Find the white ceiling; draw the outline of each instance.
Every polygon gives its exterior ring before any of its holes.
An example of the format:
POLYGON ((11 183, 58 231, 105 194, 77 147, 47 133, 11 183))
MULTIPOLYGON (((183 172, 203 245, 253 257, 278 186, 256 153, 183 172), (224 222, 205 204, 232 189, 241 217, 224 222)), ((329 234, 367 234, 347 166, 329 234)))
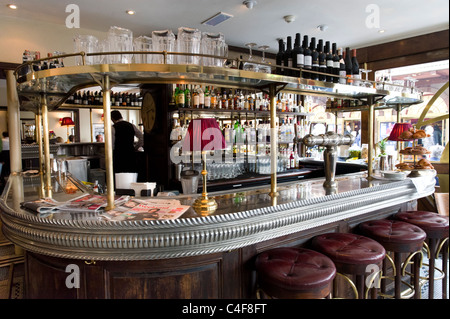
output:
POLYGON ((0 16, 7 15, 34 20, 65 24, 65 20, 69 13, 65 12, 66 5, 70 3, 77 4, 80 9, 80 28, 106 31, 113 25, 131 29, 135 36, 148 35, 154 30, 172 29, 176 35, 178 27, 189 27, 208 32, 223 32, 228 45, 244 47, 246 42, 254 42, 260 45, 269 45, 272 53, 277 51, 277 39, 298 33, 337 43, 339 47, 347 47, 358 48, 442 30, 449 28, 449 0, 443 0, 309 0, 259 0, 252 10, 247 9, 242 0, 73 0, 66 1, 47 0, 0 0, 0 16), (380 10, 380 28, 387 31, 381 34, 378 28, 368 28, 365 21, 373 12, 366 12, 367 6, 374 3, 380 10), (233 14, 233 18, 215 27, 202 25, 201 22, 219 12, 233 14), (288 24, 282 19, 286 15, 295 15, 297 20, 288 24), (9 3, 14 3, 19 6, 18 10, 11 10, 5 6, 9 3), (329 25, 325 32, 318 31, 317 26, 322 24, 329 25), (125 10, 135 10, 136 14, 132 16, 126 14, 125 10))

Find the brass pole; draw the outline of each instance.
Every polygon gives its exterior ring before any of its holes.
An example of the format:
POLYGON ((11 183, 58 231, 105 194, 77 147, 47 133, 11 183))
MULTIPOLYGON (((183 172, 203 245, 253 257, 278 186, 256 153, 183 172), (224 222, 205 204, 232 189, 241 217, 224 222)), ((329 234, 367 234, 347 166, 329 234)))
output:
MULTIPOLYGON (((401 117, 402 105, 400 104, 398 104, 396 109, 397 113, 397 123, 401 123, 401 117)), ((401 156, 400 151, 402 147, 402 142, 398 141, 397 142, 397 160, 400 161, 401 161, 401 156)))
POLYGON ((106 173, 107 195, 107 203, 106 210, 110 210, 114 208, 114 188, 113 155, 112 137, 111 114, 111 103, 110 99, 111 93, 110 79, 108 75, 104 75, 102 88, 103 92, 103 103, 104 121, 105 143, 105 157, 106 173))
POLYGON ((270 157, 271 167, 271 191, 269 195, 272 199, 272 206, 277 206, 277 195, 278 197, 277 188, 277 162, 278 140, 278 133, 276 123, 276 97, 275 84, 271 84, 269 89, 270 107, 270 128, 271 126, 270 135, 271 149, 270 153, 271 159, 270 157))
POLYGON ((92 108, 89 109, 90 115, 90 131, 91 139, 91 143, 94 142, 93 131, 93 123, 92 108))
POLYGON ((41 198, 45 197, 44 186, 44 178, 43 174, 44 170, 44 159, 43 154, 44 154, 42 138, 42 117, 40 113, 35 115, 36 140, 37 140, 38 145, 39 149, 39 166, 40 186, 39 190, 40 194, 39 193, 40 197, 41 198))
POLYGON ((18 97, 16 86, 16 79, 13 70, 6 70, 7 92, 7 104, 9 139, 10 137, 10 168, 11 174, 16 174, 22 171, 22 156, 20 129, 20 103, 18 97))
POLYGON ((368 97, 369 111, 369 132, 368 158, 368 178, 370 181, 373 177, 373 166, 374 144, 374 103, 372 97, 368 97))
MULTIPOLYGON (((44 161, 44 179, 45 183, 44 190, 46 197, 52 197, 51 173, 50 154, 49 136, 48 115, 48 110, 46 94, 44 93, 41 95, 41 108, 43 128, 43 139, 44 161)), ((45 84, 43 84, 44 88, 44 92, 45 92, 45 84)))

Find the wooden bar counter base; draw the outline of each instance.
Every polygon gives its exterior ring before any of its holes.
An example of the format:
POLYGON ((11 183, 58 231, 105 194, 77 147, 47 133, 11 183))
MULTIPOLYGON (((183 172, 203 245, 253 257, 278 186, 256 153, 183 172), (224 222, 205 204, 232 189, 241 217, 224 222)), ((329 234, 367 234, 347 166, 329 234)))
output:
MULTIPOLYGON (((254 260, 257 254, 268 249, 285 246, 308 246, 311 238, 325 232, 348 232, 365 220, 386 218, 400 210, 409 210, 416 204, 416 200, 434 194, 435 174, 426 174, 418 178, 393 181, 382 179, 368 180, 365 172, 337 176, 337 189, 325 189, 321 178, 278 185, 277 206, 271 206, 270 186, 249 188, 238 193, 210 193, 218 202, 218 210, 212 215, 200 218, 191 208, 182 216, 176 220, 136 221, 105 221, 96 213, 60 212, 42 215, 23 209, 20 204, 25 201, 38 199, 39 176, 11 175, 0 202, 3 235, 26 251, 26 298, 200 298, 255 298, 254 260), (79 281, 69 276, 79 270, 79 281), (80 288, 72 289, 78 283, 80 288)), ((54 187, 53 199, 60 201, 69 199, 68 195, 54 187)), ((196 195, 175 197, 185 205, 192 205, 196 195)), ((72 197, 81 196, 81 188, 72 197)))

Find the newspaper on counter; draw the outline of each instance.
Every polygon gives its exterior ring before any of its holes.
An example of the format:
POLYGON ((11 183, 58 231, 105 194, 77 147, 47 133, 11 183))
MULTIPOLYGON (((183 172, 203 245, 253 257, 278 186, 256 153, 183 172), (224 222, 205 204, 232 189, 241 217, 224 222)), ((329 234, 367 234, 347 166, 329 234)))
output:
POLYGON ((117 206, 111 210, 103 212, 101 216, 105 219, 114 221, 133 220, 162 220, 175 219, 179 217, 188 210, 190 206, 181 205, 179 200, 173 199, 157 199, 153 198, 145 200, 132 198, 127 201, 117 206))
MULTIPOLYGON (((91 212, 98 211, 103 208, 107 206, 107 198, 103 195, 86 194, 66 202, 58 202, 51 198, 47 198, 41 199, 35 201, 23 202, 22 206, 29 209, 39 213, 55 213, 59 211, 82 212, 91 212)), ((129 199, 129 196, 115 196, 115 205, 119 205, 125 202, 129 199)))

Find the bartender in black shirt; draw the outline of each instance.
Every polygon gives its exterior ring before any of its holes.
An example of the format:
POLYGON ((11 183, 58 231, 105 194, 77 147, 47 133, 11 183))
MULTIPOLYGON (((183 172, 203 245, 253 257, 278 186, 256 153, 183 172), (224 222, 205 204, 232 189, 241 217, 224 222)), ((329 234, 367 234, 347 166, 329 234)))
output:
POLYGON ((135 125, 124 120, 119 110, 113 110, 111 113, 111 118, 114 124, 112 130, 113 160, 114 173, 127 173, 138 172, 137 167, 137 157, 135 152, 143 147, 143 134, 135 125), (136 144, 134 142, 134 137, 136 136, 138 140, 136 144))

